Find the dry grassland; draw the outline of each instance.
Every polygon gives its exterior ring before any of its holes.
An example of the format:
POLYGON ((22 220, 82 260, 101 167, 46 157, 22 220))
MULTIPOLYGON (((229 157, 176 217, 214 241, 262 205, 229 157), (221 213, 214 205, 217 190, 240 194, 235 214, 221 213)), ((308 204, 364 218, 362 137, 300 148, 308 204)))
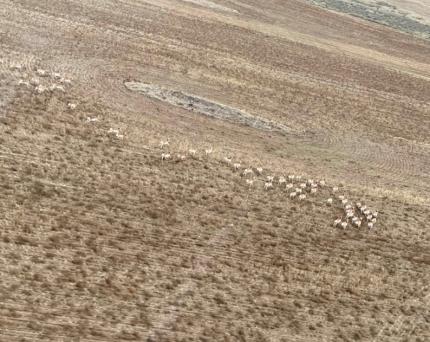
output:
POLYGON ((378 25, 318 8, 298 0, 130 1, 0 0, 0 341, 375 341, 430 341, 430 43, 378 25), (333 228, 333 220, 343 214, 340 204, 325 205, 331 189, 327 186, 303 201, 293 200, 277 185, 270 192, 263 189, 264 176, 300 174, 307 178, 324 179, 354 203, 359 201, 380 212, 375 228, 333 228), (289 128, 290 133, 261 130, 230 120, 221 120, 128 90, 125 82, 142 82, 207 99, 289 128), (264 167, 264 174, 249 188, 240 174, 222 161, 228 155, 243 167, 264 167), (36 77, 45 88, 59 83, 65 88, 36 92, 33 85, 18 84, 36 77), (121 140, 107 133, 112 127, 125 136, 121 140), (162 162, 161 153, 169 151, 174 158, 162 162), (37 68, 46 70, 51 76, 38 78, 37 68), (53 72, 71 80, 71 85, 52 76, 53 72), (159 142, 168 138, 171 144, 162 151, 159 142), (177 153, 187 155, 184 161, 177 160, 177 153), (212 146, 214 151, 209 156, 203 151, 212 146), (197 149, 196 157, 188 154, 189 149, 197 149))

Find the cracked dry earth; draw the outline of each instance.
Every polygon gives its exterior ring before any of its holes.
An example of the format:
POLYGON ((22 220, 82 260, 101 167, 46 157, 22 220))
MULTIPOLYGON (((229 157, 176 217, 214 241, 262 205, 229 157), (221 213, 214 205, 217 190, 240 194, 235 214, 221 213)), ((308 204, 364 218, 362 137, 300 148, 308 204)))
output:
POLYGON ((122 1, 0 0, 0 341, 430 341, 430 305, 430 43, 377 24, 329 11, 299 0, 277 1, 231 0, 197 1, 161 0, 122 1), (287 133, 259 129, 240 121, 210 117, 168 101, 125 88, 127 81, 151 84, 158 89, 171 89, 289 129, 287 133), (359 201, 380 212, 374 229, 333 227, 333 221, 344 214, 339 200, 327 207, 332 185, 352 203, 359 201), (263 187, 266 175, 290 175, 326 180, 328 185, 302 201, 290 199, 286 190, 277 184, 268 192, 263 187), (244 167, 264 167, 251 188, 239 173, 223 161, 227 155, 244 167), (160 153, 171 153, 172 159, 162 161, 160 153), (119 129, 120 135, 108 134, 110 128, 119 129), (160 141, 170 140, 162 151, 160 141), (198 150, 193 157, 188 149, 198 150))

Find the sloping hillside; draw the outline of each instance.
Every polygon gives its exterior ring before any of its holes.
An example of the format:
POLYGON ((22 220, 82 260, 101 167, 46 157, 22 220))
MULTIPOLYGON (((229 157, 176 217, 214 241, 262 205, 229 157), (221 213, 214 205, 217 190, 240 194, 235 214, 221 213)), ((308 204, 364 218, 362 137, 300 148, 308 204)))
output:
POLYGON ((430 339, 430 198, 430 140, 430 43, 376 24, 325 10, 303 1, 151 1, 64 1, 0 0, 0 210, 0 341, 425 341, 430 339), (363 222, 358 228, 347 215, 349 211, 363 222), (357 202, 371 210, 368 218, 357 208, 357 202), (345 229, 333 222, 339 218, 348 224, 345 229), (305 198, 290 195, 300 188, 305 198))

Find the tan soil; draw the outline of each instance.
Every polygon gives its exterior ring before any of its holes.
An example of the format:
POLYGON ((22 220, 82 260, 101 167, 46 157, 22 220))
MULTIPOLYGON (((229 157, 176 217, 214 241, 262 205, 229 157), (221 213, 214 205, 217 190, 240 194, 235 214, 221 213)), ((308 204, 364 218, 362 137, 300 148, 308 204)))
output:
POLYGON ((430 43, 368 22, 327 11, 297 0, 217 0, 212 2, 238 12, 228 12, 178 0, 104 0, 80 1, 0 0, 0 248, 0 341, 428 341, 430 337, 430 196, 430 43), (307 178, 325 179, 330 186, 339 185, 340 193, 380 211, 375 230, 332 227, 333 220, 343 213, 337 200, 331 207, 324 204, 331 192, 326 187, 302 202, 290 200, 285 189, 263 190, 264 176, 300 174, 307 178), (210 101, 291 128, 291 134, 282 134, 210 117, 126 88, 124 82, 145 82, 210 101), (222 161, 228 155, 245 167, 263 166, 264 172, 250 189, 240 175, 222 161), (38 79, 46 89, 56 84, 65 88, 35 93, 35 86, 18 85, 19 80, 32 80, 38 67, 47 70, 51 76, 38 79), (119 129, 123 140, 107 134, 110 128, 119 129), (162 152, 171 152, 173 159, 161 162, 162 152), (168 139, 170 146, 161 151, 159 142, 168 139), (211 146, 215 151, 207 157, 203 151, 211 146), (198 149, 195 157, 188 156, 188 149, 198 149), (177 154, 186 154, 186 161, 178 160, 177 154), (99 121, 87 122, 88 116, 99 121), (58 72, 63 80, 53 77, 58 72))

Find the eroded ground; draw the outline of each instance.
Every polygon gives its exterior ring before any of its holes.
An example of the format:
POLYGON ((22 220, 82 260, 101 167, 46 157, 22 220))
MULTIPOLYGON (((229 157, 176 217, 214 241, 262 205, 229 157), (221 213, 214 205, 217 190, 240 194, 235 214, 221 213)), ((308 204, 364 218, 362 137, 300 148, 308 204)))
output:
POLYGON ((311 0, 312 3, 326 8, 362 18, 362 19, 371 21, 408 33, 412 34, 425 39, 430 39, 430 3, 423 1, 402 1, 390 0, 386 1, 372 0, 311 0))

